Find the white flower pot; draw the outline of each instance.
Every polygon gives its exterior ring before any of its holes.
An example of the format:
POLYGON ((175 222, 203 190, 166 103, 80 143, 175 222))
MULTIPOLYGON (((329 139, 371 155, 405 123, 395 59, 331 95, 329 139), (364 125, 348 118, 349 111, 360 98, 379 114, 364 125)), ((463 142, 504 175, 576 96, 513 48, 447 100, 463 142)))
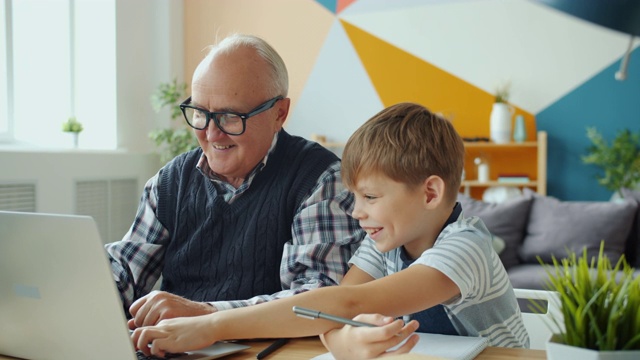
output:
POLYGON ((492 109, 490 117, 490 136, 491 140, 498 144, 510 142, 512 131, 512 117, 514 113, 514 109, 511 105, 504 103, 494 103, 492 109))
POLYGON ((571 359, 588 360, 635 360, 640 359, 640 350, 622 351, 599 351, 567 345, 559 342, 557 335, 554 335, 547 343, 546 351, 548 360, 567 360, 571 359))

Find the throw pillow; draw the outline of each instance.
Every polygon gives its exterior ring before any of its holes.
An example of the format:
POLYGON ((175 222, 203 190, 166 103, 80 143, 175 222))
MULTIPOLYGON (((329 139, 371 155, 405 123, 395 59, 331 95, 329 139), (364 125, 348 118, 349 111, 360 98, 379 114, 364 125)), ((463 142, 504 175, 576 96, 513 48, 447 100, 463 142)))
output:
POLYGON ((523 196, 511 199, 501 203, 490 203, 476 200, 462 194, 458 194, 458 200, 461 204, 464 216, 468 217, 475 216, 479 217, 485 224, 487 228, 492 234, 501 238, 505 242, 504 250, 498 254, 505 268, 507 269, 520 263, 518 256, 518 248, 520 247, 524 237, 526 223, 532 198, 529 196, 523 196))
POLYGON ((626 241, 632 226, 638 204, 630 201, 616 202, 594 201, 561 201, 552 197, 533 194, 533 199, 526 234, 519 253, 525 263, 538 263, 537 255, 543 262, 552 263, 552 256, 559 259, 567 256, 567 250, 581 255, 585 246, 589 257, 597 256, 601 241, 605 240, 604 253, 613 263, 617 262, 620 256, 624 253, 626 241))
POLYGON ((633 190, 625 188, 620 190, 624 199, 631 201, 635 200, 639 207, 636 213, 636 217, 630 234, 626 244, 625 256, 626 256, 629 263, 636 268, 640 268, 640 190, 633 190))

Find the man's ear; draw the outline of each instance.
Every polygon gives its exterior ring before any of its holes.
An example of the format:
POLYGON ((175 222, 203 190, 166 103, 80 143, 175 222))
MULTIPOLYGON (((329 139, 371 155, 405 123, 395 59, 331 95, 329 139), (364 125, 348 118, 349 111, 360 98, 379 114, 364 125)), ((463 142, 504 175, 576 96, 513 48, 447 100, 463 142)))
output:
POLYGON ((278 131, 282 128, 284 124, 287 119, 290 106, 290 98, 282 98, 284 99, 278 101, 277 114, 278 116, 276 122, 277 120, 278 127, 277 131, 278 131))
POLYGON ((444 181, 440 176, 433 175, 425 179, 423 185, 423 189, 425 197, 425 206, 430 209, 432 209, 436 207, 444 201, 445 191, 446 186, 444 181))

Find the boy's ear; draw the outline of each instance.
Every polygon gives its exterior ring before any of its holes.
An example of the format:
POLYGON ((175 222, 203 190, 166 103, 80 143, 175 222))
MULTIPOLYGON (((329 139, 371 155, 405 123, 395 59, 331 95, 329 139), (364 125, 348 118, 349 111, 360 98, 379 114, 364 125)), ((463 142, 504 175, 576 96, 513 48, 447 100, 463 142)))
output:
POLYGON ((445 191, 445 184, 444 180, 440 176, 433 175, 425 179, 423 186, 425 197, 425 206, 429 209, 435 208, 444 201, 445 191))

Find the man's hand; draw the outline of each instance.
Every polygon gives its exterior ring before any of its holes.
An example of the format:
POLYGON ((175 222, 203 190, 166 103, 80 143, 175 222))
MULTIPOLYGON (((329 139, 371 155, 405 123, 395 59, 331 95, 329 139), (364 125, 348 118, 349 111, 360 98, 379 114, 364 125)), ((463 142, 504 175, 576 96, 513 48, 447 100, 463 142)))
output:
POLYGON ((155 325, 162 320, 179 317, 190 317, 214 313, 216 308, 207 303, 195 302, 167 292, 161 291, 154 291, 135 301, 131 306, 129 310, 133 318, 128 321, 128 325, 130 329, 134 329, 138 327, 155 325))

